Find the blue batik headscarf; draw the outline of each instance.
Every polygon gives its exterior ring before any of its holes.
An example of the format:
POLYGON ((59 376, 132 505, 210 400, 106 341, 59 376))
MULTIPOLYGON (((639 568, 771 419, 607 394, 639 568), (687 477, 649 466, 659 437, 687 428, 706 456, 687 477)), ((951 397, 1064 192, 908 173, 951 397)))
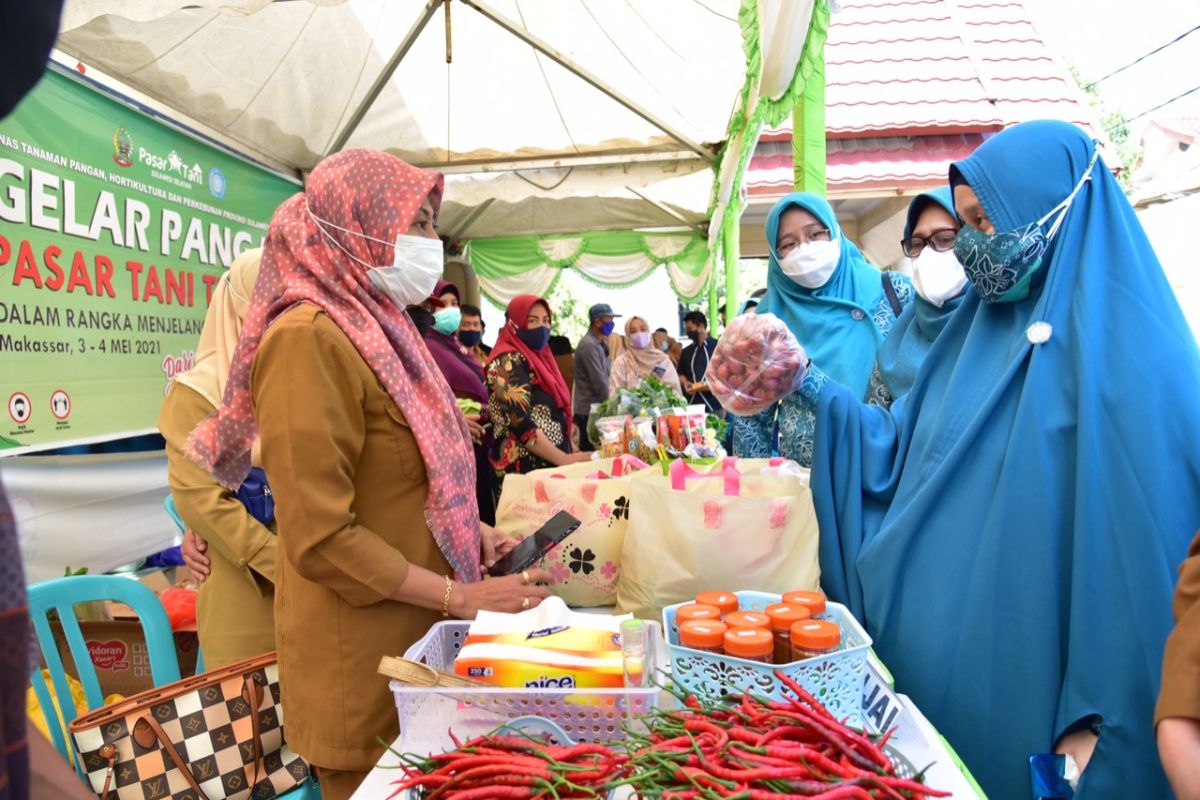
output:
MULTIPOLYGON (((984 303, 972 288, 930 350, 911 391, 888 411, 862 405, 858 396, 830 384, 819 395, 812 486, 820 527, 822 581, 831 597, 848 603, 867 626, 898 684, 949 739, 990 797, 1029 797, 1029 756, 1050 751, 1065 732, 1094 723, 1100 739, 1078 787, 1077 799, 1170 796, 1155 750, 1152 718, 1165 639, 1172 627, 1171 598, 1177 569, 1200 522, 1200 363, 1196 343, 1146 235, 1117 183, 1101 160, 1075 198, 1044 259, 1043 279, 1021 302, 984 303)), ((998 133, 952 171, 953 181, 971 185, 997 232, 1010 231, 1037 220, 1071 194, 1092 159, 1094 144, 1079 128, 1066 123, 1039 120, 998 133)))
POLYGON ((777 201, 766 220, 766 236, 770 252, 767 291, 756 309, 758 314, 770 313, 782 319, 806 350, 809 357, 830 377, 848 387, 861 398, 865 393, 881 338, 872 317, 883 295, 881 272, 867 263, 856 245, 845 236, 829 203, 822 198, 808 193, 792 193, 777 201), (829 229, 832 239, 840 242, 841 255, 838 266, 828 282, 818 289, 807 289, 794 282, 782 270, 775 254, 781 217, 785 211, 796 206, 810 213, 829 229))
MULTIPOLYGON (((914 302, 899 316, 876 355, 880 372, 893 398, 900 398, 911 389, 917 373, 931 346, 954 312, 962 303, 963 294, 947 300, 940 308, 917 294, 914 302)), ((905 239, 911 237, 922 212, 932 204, 940 205, 953 217, 957 218, 950 188, 946 186, 917 195, 910 204, 904 234, 905 239)))

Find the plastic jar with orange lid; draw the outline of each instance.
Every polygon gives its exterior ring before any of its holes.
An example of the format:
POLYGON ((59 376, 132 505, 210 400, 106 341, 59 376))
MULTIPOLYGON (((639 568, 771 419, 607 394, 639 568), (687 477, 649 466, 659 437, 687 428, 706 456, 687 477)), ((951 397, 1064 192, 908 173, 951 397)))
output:
POLYGON ((721 611, 722 616, 739 610, 739 601, 736 595, 730 592, 720 591, 708 591, 699 593, 694 600, 697 604, 713 606, 717 608, 721 611))
POLYGON ((691 603, 677 608, 675 614, 676 624, 681 626, 684 622, 695 621, 721 621, 722 613, 718 607, 696 603, 691 603))
POLYGON ((726 632, 724 639, 725 653, 730 656, 771 664, 775 663, 774 658, 774 637, 769 631, 759 628, 732 628, 726 632))
POLYGON ((795 591, 786 593, 782 597, 782 603, 790 605, 807 607, 814 618, 824 614, 826 610, 826 598, 824 594, 818 591, 795 591))
POLYGON ((791 629, 792 659, 797 661, 827 655, 838 650, 841 644, 841 630, 837 624, 826 620, 817 620, 813 619, 796 623, 791 629))
POLYGON ((774 636, 775 646, 775 663, 780 664, 792 661, 792 651, 791 630, 793 625, 811 619, 811 614, 808 608, 801 606, 795 606, 784 603, 778 603, 766 607, 764 613, 770 621, 770 627, 774 636))
POLYGON ((723 653, 724 636, 728 631, 728 626, 719 621, 711 620, 693 620, 679 624, 679 639, 682 646, 710 653, 723 653))
POLYGON ((738 611, 725 615, 723 621, 731 628, 757 628, 766 630, 770 630, 771 620, 765 613, 750 611, 738 611))

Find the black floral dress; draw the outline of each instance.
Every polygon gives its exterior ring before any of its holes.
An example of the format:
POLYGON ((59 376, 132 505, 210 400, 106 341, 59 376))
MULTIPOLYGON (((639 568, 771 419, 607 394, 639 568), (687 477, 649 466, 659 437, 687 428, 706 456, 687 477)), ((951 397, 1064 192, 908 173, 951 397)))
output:
POLYGON ((487 373, 490 417, 494 425, 495 443, 491 455, 491 462, 497 473, 497 491, 504 475, 508 473, 525 473, 552 465, 526 450, 525 445, 533 440, 539 430, 551 442, 565 452, 571 452, 566 414, 538 382, 524 356, 514 351, 502 355, 489 365, 487 373))

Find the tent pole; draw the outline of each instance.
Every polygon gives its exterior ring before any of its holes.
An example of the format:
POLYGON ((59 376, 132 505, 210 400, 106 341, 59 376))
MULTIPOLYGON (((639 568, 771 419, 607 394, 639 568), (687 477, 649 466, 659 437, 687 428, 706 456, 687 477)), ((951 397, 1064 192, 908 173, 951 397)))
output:
POLYGON ((346 144, 365 116, 432 17, 438 7, 442 4, 442 0, 426 0, 423 11, 400 43, 396 50, 347 121, 326 150, 325 156, 341 150, 346 144))
POLYGON ((823 197, 827 196, 826 175, 827 150, 825 116, 825 56, 823 47, 815 61, 813 71, 793 112, 793 138, 794 185, 796 190, 813 193, 823 197))
POLYGON ((728 317, 735 315, 740 306, 738 291, 738 281, 740 269, 740 215, 728 215, 724 224, 725 228, 723 238, 726 292, 725 300, 728 317))
POLYGON ((712 151, 689 137, 604 81, 529 31, 513 22, 477 0, 460 0, 464 3, 571 72, 662 131, 685 147, 700 155, 712 164, 717 159, 712 151))

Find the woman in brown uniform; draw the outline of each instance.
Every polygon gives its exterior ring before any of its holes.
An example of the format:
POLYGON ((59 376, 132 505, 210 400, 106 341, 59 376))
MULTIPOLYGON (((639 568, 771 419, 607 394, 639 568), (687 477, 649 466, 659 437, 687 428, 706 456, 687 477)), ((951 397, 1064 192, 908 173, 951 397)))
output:
MULTIPOLYGON (((169 485, 178 511, 191 532, 210 545, 205 551, 211 561, 206 579, 200 585, 198 603, 198 634, 208 670, 275 650, 274 599, 277 541, 274 532, 252 516, 238 498, 183 454, 188 435, 221 405, 232 359, 260 267, 261 249, 253 249, 240 254, 214 287, 198 346, 195 366, 172 381, 157 424, 166 441, 169 485)), ((252 455, 253 466, 261 467, 257 448, 252 455)))
POLYGON ((1180 569, 1180 576, 1174 597, 1175 628, 1167 640, 1164 656, 1162 685, 1155 713, 1157 741, 1160 755, 1172 787, 1179 800, 1197 800, 1200 796, 1200 533, 1191 544, 1187 557, 1180 569))
POLYGON ((470 435, 447 384, 404 310, 428 297, 442 271, 442 250, 434 227, 442 193, 442 175, 414 168, 387 153, 348 150, 325 159, 310 175, 305 190, 278 208, 268 233, 261 273, 230 374, 229 387, 220 414, 194 431, 188 453, 226 485, 236 485, 249 467, 249 449, 257 433, 275 498, 280 543, 285 556, 277 566, 276 611, 280 672, 289 743, 317 768, 324 798, 347 799, 384 751, 377 740, 391 741, 398 734, 396 710, 386 682, 375 673, 382 654, 400 654, 444 616, 471 618, 481 609, 514 612, 535 606, 548 592, 535 584, 550 580, 542 570, 480 582, 480 562, 491 559, 491 528, 481 538, 470 435))

